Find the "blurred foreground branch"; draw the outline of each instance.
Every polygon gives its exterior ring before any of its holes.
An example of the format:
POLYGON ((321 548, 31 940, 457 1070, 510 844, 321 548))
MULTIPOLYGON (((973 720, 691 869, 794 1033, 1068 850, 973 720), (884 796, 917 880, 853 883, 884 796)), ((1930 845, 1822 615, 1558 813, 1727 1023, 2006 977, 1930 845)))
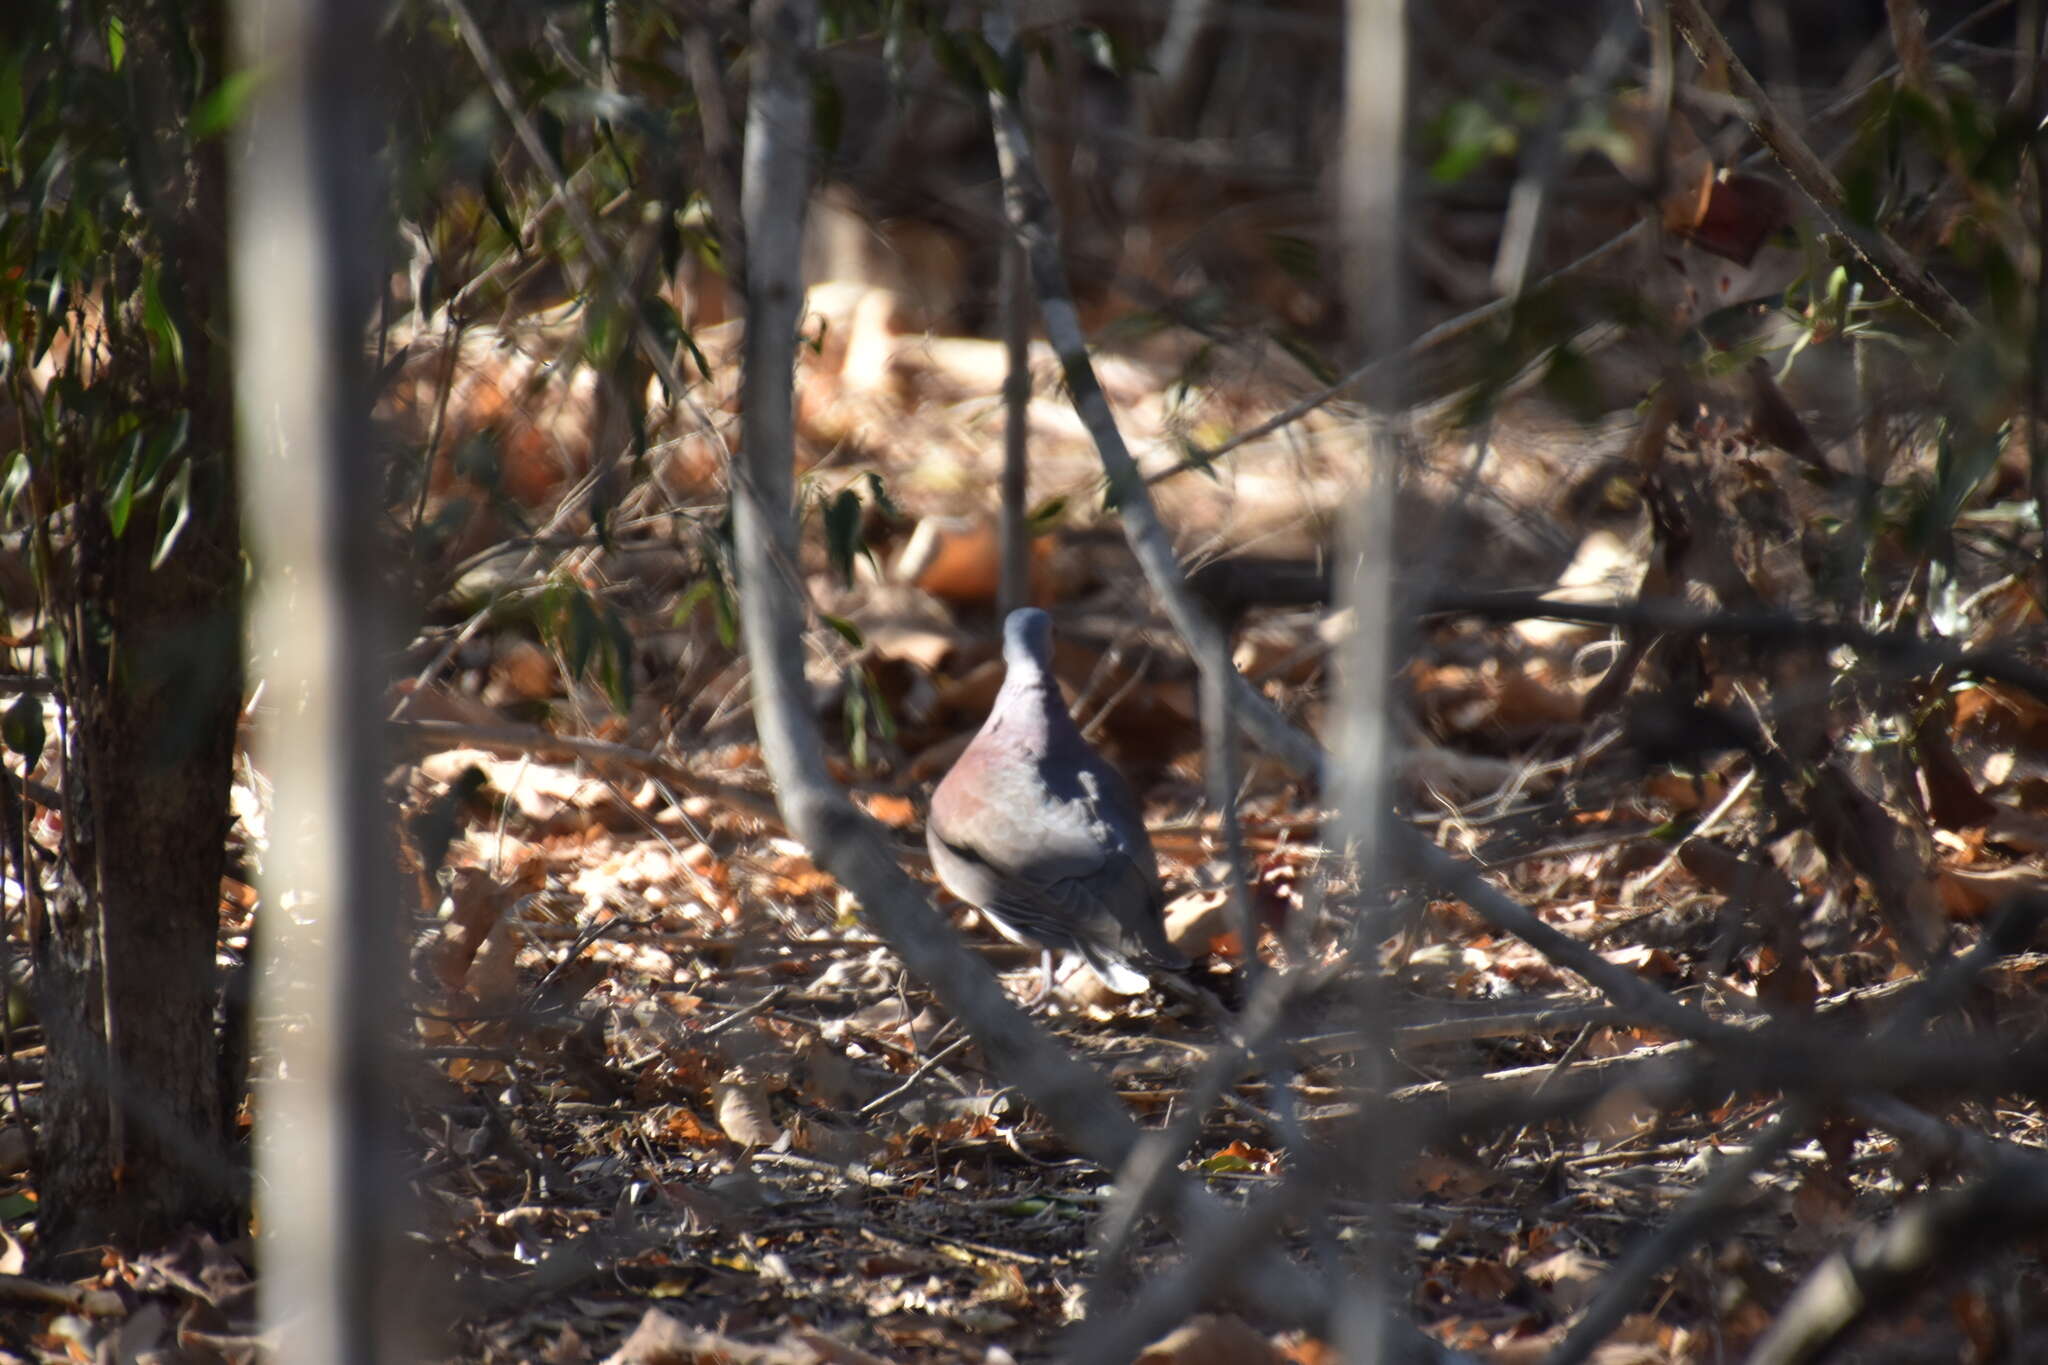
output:
POLYGON ((242 69, 267 73, 249 118, 250 142, 233 198, 233 273, 244 506, 251 561, 262 569, 250 635, 274 708, 258 720, 258 753, 274 785, 273 837, 264 859, 257 1018, 268 1022, 261 1050, 271 1063, 257 1100, 264 1314, 292 1359, 324 1365, 421 1357, 410 1330, 422 1290, 402 1268, 412 1209, 398 1164, 397 1092, 391 1043, 406 973, 398 955, 400 896, 383 798, 382 668, 392 617, 378 543, 381 481, 370 473, 359 324, 372 298, 366 206, 382 201, 371 160, 363 53, 371 44, 372 15, 349 2, 246 3, 238 7, 242 69))

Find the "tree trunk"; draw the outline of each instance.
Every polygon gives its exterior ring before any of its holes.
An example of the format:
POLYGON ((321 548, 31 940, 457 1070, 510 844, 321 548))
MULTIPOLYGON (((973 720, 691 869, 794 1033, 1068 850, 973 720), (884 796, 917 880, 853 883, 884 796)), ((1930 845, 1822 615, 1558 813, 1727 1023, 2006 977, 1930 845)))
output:
POLYGON ((219 142, 195 148, 184 139, 191 92, 171 88, 172 53, 202 53, 218 79, 218 7, 175 16, 139 5, 127 20, 131 141, 147 230, 119 240, 112 278, 132 280, 153 261, 162 284, 155 303, 109 295, 105 384, 113 404, 156 424, 187 420, 186 475, 164 478, 117 535, 107 509, 105 436, 90 423, 57 455, 72 512, 70 553, 56 564, 56 631, 66 644, 59 674, 69 722, 65 770, 68 888, 30 928, 40 1012, 49 1042, 37 1171, 39 1252, 47 1261, 109 1243, 132 1251, 162 1245, 188 1224, 225 1234, 238 1228, 242 1179, 227 1155, 215 1015, 215 949, 237 719, 242 694, 241 543, 232 470, 232 421, 225 349, 224 186, 219 142), (159 564, 151 564, 179 513, 170 490, 189 476, 185 521, 159 564), (163 317, 176 329, 178 347, 165 347, 163 317))
POLYGON ((239 541, 223 451, 213 457, 208 512, 195 512, 175 552, 154 572, 146 526, 116 539, 98 506, 82 509, 77 562, 81 637, 67 689, 73 720, 71 767, 76 893, 53 903, 34 937, 40 1010, 49 1041, 38 1171, 39 1245, 48 1257, 109 1242, 132 1250, 160 1245, 187 1223, 225 1232, 233 1223, 236 1184, 225 1157, 214 1027, 215 949, 235 727, 241 687, 239 541))

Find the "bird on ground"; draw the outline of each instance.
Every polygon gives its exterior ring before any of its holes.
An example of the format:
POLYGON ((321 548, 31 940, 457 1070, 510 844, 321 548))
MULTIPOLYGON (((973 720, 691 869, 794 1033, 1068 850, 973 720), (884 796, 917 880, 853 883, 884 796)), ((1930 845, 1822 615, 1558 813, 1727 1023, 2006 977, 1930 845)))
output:
POLYGON ((1122 777, 1093 749, 1073 722, 1051 671, 1051 620, 1041 609, 1025 608, 1010 613, 1004 628, 1005 679, 987 721, 934 792, 927 827, 927 843, 940 880, 953 894, 977 908, 1008 938, 1042 949, 1043 999, 1052 991, 1055 952, 1075 952, 1119 995, 1140 995, 1151 985, 1148 973, 1184 970, 1189 963, 1166 940, 1156 858, 1136 800, 1122 777))

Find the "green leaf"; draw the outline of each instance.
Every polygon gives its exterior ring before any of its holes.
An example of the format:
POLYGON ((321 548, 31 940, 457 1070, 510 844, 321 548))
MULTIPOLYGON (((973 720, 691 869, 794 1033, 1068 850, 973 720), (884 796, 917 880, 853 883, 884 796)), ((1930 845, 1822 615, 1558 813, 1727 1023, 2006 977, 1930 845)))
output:
POLYGON ((105 510, 113 535, 117 540, 124 535, 135 502, 137 466, 141 463, 140 447, 143 438, 138 430, 130 440, 130 451, 121 462, 120 472, 106 498, 105 510))
POLYGON ((562 121, 552 110, 544 106, 536 111, 534 117, 535 128, 555 168, 567 174, 572 170, 566 163, 564 151, 564 127, 562 121))
POLYGON ((49 348, 62 328, 64 321, 65 284, 61 274, 53 272, 45 294, 37 336, 31 349, 30 368, 40 366, 49 348))
POLYGON ((710 364, 670 303, 659 296, 650 296, 641 303, 642 318, 665 349, 672 351, 678 346, 685 348, 701 374, 708 376, 711 372, 710 364))
POLYGON ((24 489, 28 486, 32 472, 28 452, 24 449, 15 451, 8 462, 4 476, 0 478, 0 516, 11 516, 15 505, 24 489))
POLYGON ((60 680, 67 678, 70 658, 70 636, 61 621, 52 620, 44 638, 44 647, 50 676, 60 680))
POLYGON ((988 91, 1001 93, 1014 99, 1017 91, 1016 81, 1012 78, 1012 64, 997 54, 980 32, 972 31, 963 36, 964 45, 982 84, 988 91))
POLYGON ((620 339, 620 329, 614 326, 616 316, 610 308, 597 305, 594 301, 587 304, 584 310, 583 349, 585 358, 594 369, 603 370, 608 368, 616 353, 616 347, 620 339))
POLYGON ((879 511, 889 520, 899 522, 905 520, 904 515, 887 492, 885 484, 880 474, 871 470, 865 476, 871 498, 879 511))
POLYGON ((1496 117, 1486 103, 1477 99, 1466 99, 1451 104, 1426 132, 1428 140, 1438 145, 1437 154, 1428 171, 1429 176, 1440 184, 1456 183, 1476 171, 1490 158, 1512 154, 1517 144, 1516 130, 1496 117))
POLYGON ((861 687, 867 693, 870 712, 878 733, 887 740, 894 742, 898 732, 892 713, 867 667, 863 666, 856 669, 861 687))
POLYGON ((812 117, 814 142, 821 156, 828 160, 835 154, 840 144, 844 123, 844 101, 840 89, 823 68, 819 67, 814 71, 812 83, 812 117))
POLYGON ((1128 37, 1095 24, 1087 24, 1076 28, 1072 34, 1073 40, 1093 62, 1120 77, 1127 78, 1135 74, 1157 74, 1147 58, 1143 47, 1128 37))
POLYGON ((608 604, 601 618, 603 633, 603 655, 601 677, 608 699, 617 713, 624 715, 630 711, 633 698, 634 682, 633 670, 634 642, 630 629, 619 611, 608 604))
POLYGON ((1254 1163, 1242 1155, 1225 1149, 1199 1162, 1198 1168, 1207 1174, 1248 1173, 1256 1170, 1254 1163))
POLYGON ((585 674, 598 641, 601 623, 588 595, 579 588, 573 588, 567 597, 560 639, 560 644, 572 675, 580 680, 585 674))
POLYGON ((960 34, 940 28, 930 35, 932 51, 942 67, 972 100, 979 101, 985 99, 990 87, 983 79, 981 73, 960 34))
POLYGON ((843 638, 848 644, 857 649, 864 647, 864 637, 857 626, 845 618, 821 612, 820 615, 823 622, 843 638))
POLYGON ((118 538, 124 534, 136 500, 147 497, 154 489, 166 464, 183 450, 189 438, 191 415, 189 409, 179 409, 168 424, 161 424, 154 431, 146 432, 139 427, 131 436, 115 482, 108 493, 106 510, 113 533, 118 538))
POLYGON ((861 534, 862 504, 857 494, 850 489, 843 489, 825 506, 824 517, 828 556, 846 586, 852 586, 854 561, 867 550, 861 534))
POLYGON ((46 739, 43 711, 40 698, 33 695, 22 695, 0 717, 0 739, 8 749, 26 759, 31 767, 40 759, 46 739))
POLYGON ((1333 384, 1337 377, 1337 372, 1328 361, 1305 340, 1291 334, 1282 333, 1274 338, 1288 354, 1305 366, 1318 381, 1326 385, 1333 384))
POLYGON ((868 767, 867 720, 868 695, 865 689, 859 686, 857 680, 849 679, 844 695, 844 728, 851 761, 858 770, 868 767))
POLYGON ((126 45, 125 24, 119 16, 110 16, 107 22, 106 37, 107 48, 111 69, 118 72, 121 68, 125 59, 126 45))
POLYGON ((231 73, 196 103, 189 124, 190 134, 194 141, 204 141, 228 131, 240 121, 255 93, 268 78, 268 71, 260 66, 231 73))
POLYGON ((28 54, 24 48, 16 47, 0 64, 0 151, 8 154, 0 158, 10 165, 14 162, 11 150, 20 132, 24 107, 24 68, 28 54))
POLYGON ((737 648, 739 629, 736 606, 731 590, 722 575, 714 574, 711 579, 717 616, 717 629, 719 638, 724 648, 731 649, 737 648))
POLYGON ((671 614, 671 624, 682 625, 714 591, 713 578, 707 577, 698 580, 680 596, 671 614))
POLYGON ((185 356, 182 336, 163 302, 161 286, 161 272, 153 263, 143 272, 143 320, 145 329, 155 343, 151 348, 150 357, 153 369, 164 366, 182 383, 185 377, 185 356))
POLYGON ((510 242, 515 252, 522 252, 520 230, 513 220, 498 177, 487 164, 480 172, 481 191, 486 206, 491 215, 510 242))
POLYGON ((159 568, 170 555, 191 517, 191 459, 182 460, 164 491, 159 507, 156 547, 150 563, 151 570, 159 568))
POLYGON ((1067 511, 1068 501, 1065 495, 1055 495, 1042 501, 1027 514, 1026 523, 1030 534, 1034 537, 1044 534, 1056 527, 1067 511))

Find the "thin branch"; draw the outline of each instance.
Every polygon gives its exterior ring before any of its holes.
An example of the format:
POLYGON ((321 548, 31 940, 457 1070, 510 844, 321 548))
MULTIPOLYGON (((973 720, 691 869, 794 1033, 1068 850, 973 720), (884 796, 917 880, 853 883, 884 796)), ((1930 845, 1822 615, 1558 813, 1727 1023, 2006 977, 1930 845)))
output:
POLYGON ((999 290, 1006 362, 1003 390, 1005 417, 1001 494, 999 603, 1004 616, 1031 601, 1030 530, 1027 522, 1029 409, 1032 387, 1029 360, 1031 305, 1029 272, 1020 247, 1012 241, 1002 247, 999 290))
POLYGON ((2014 686, 2048 701, 2048 673, 2003 649, 1962 647, 1898 630, 1872 630, 1850 622, 1817 620, 1786 613, 1759 611, 1705 611, 1672 599, 1647 599, 1620 605, 1566 602, 1531 593, 1450 593, 1435 596, 1426 603, 1425 615, 1471 616, 1494 620, 1547 619, 1593 625, 1647 628, 1670 633, 1743 638, 1753 643, 1790 648, 1821 648, 1841 646, 1918 671, 1952 669, 2014 686))
MULTIPOLYGON (((1210 466, 1231 452, 1283 429, 1338 398, 1371 386, 1383 372, 1399 366, 1418 376, 1421 361, 1510 317, 1517 301, 1499 298, 1424 331, 1395 355, 1384 355, 1366 360, 1334 382, 1304 396, 1280 412, 1213 447, 1194 447, 1186 459, 1146 477, 1146 485, 1154 485, 1185 473, 1210 466)), ((1593 275, 1633 248, 1643 233, 1641 225, 1621 233, 1540 282, 1535 289, 1550 290, 1593 275)), ((1431 400, 1453 391, 1457 385, 1414 381, 1418 396, 1431 400)))
POLYGON ((621 769, 666 782, 691 793, 711 797, 753 817, 778 825, 782 819, 773 801, 743 787, 702 777, 655 753, 635 747, 586 737, 552 734, 531 726, 491 726, 441 721, 389 721, 388 726, 398 738, 420 749, 476 748, 507 755, 555 755, 587 761, 601 768, 621 769))
MULTIPOLYGON (((1203 672, 1217 670, 1230 701, 1254 741, 1299 769, 1312 772, 1321 766, 1320 746, 1289 724, 1229 663, 1228 639, 1186 587, 1174 546, 1123 438, 1089 357, 1086 339, 1066 279, 1050 198, 1036 169, 1022 115, 1011 93, 991 88, 989 99, 1009 225, 1026 251, 1042 324, 1058 357, 1073 405, 1098 448, 1127 536, 1146 577, 1203 672)), ((1000 52, 1009 47, 1008 34, 997 34, 1005 40, 991 43, 1000 52)))
MULTIPOLYGON (((805 66, 816 25, 813 0, 781 0, 753 6, 754 49, 742 187, 748 265, 742 455, 733 465, 735 532, 741 583, 740 608, 761 744, 787 825, 829 874, 848 890, 907 967, 966 1028, 999 1074, 1016 1086, 1079 1151, 1112 1170, 1126 1158, 1139 1138, 1137 1126, 1100 1074, 1065 1053, 1010 1001, 989 971, 951 933, 870 820, 855 808, 828 772, 808 706, 803 667, 801 581, 794 572, 792 371, 801 288, 799 262, 803 209, 809 186, 810 88, 805 66)), ((1320 1301, 1303 1275, 1282 1258, 1268 1258, 1251 1268, 1274 1315, 1299 1321, 1313 1317, 1320 1301)), ((1216 1199, 1178 1175, 1173 1184, 1191 1211, 1217 1208, 1216 1199)))

